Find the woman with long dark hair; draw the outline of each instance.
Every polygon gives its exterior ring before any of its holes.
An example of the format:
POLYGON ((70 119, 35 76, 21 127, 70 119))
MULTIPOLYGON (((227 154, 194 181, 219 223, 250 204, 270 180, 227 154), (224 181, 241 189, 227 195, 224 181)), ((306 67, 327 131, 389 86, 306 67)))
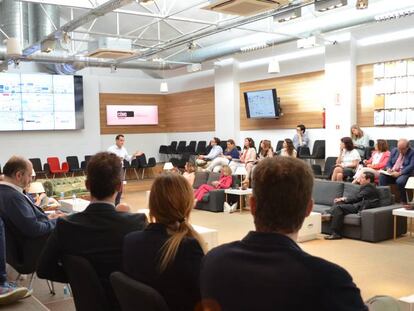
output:
POLYGON ((189 222, 190 213, 193 207, 194 200, 193 191, 188 182, 183 176, 176 174, 163 174, 156 178, 152 186, 149 201, 149 215, 150 223, 144 231, 133 232, 125 237, 124 241, 123 256, 124 270, 129 276, 154 288, 162 295, 171 311, 192 311, 200 301, 199 274, 201 260, 205 252, 205 243, 189 222))

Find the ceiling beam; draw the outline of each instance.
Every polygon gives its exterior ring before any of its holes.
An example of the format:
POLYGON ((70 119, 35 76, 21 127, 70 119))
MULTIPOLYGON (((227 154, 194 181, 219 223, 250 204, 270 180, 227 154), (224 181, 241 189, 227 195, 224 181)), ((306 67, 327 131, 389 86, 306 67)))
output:
POLYGON ((39 41, 35 43, 24 49, 23 53, 24 57, 30 55, 40 50, 41 44, 44 41, 49 39, 54 40, 62 37, 64 33, 67 33, 73 31, 81 26, 86 24, 119 8, 129 4, 135 0, 110 0, 92 9, 78 17, 68 22, 48 35, 43 38, 39 41))

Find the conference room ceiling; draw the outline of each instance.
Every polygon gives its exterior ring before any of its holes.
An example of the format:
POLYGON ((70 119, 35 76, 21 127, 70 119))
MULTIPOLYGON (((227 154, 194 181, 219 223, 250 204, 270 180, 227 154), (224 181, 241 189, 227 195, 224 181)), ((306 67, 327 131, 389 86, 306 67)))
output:
MULTIPOLYGON (((130 39, 135 56, 114 61, 118 64, 140 61, 145 62, 160 61, 182 65, 196 63, 229 55, 258 49, 315 35, 323 39, 325 33, 346 28, 354 28, 375 23, 375 16, 389 12, 414 7, 413 0, 369 0, 368 9, 358 11, 355 7, 356 0, 348 0, 348 6, 322 12, 315 11, 313 0, 292 0, 288 8, 301 7, 301 17, 284 22, 275 22, 273 16, 279 13, 275 10, 268 13, 261 13, 257 19, 246 17, 218 13, 201 9, 210 1, 190 0, 156 0, 151 4, 144 4, 135 1, 103 16, 99 16, 70 33, 73 40, 69 50, 69 56, 88 56, 88 43, 95 42, 104 37, 130 39), (228 50, 220 48, 227 44, 228 50)), ((62 25, 77 18, 109 0, 23 0, 27 2, 58 5, 62 25)), ((285 12, 286 6, 279 9, 285 12)))

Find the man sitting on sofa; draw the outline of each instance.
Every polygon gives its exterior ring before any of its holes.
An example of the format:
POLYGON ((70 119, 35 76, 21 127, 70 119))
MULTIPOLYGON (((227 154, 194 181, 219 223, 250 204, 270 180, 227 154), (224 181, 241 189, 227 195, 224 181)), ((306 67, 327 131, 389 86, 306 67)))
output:
POLYGON ((380 174, 380 178, 379 182, 381 186, 385 186, 391 184, 397 184, 400 194, 400 199, 402 204, 407 204, 407 197, 405 187, 407 181, 410 176, 414 175, 414 150, 410 148, 408 140, 404 139, 400 139, 398 142, 397 148, 395 148, 391 151, 391 155, 389 160, 384 170, 388 173, 386 174, 384 173, 380 174))
POLYGON ((341 232, 345 215, 350 214, 355 214, 365 209, 378 207, 380 202, 379 195, 374 182, 376 176, 371 172, 363 172, 360 177, 360 184, 361 186, 358 193, 352 196, 346 197, 335 198, 333 207, 329 210, 327 214, 322 215, 323 220, 329 220, 332 216, 331 227, 332 234, 324 238, 327 240, 335 240, 342 239, 341 232))
POLYGON ((223 154, 223 150, 221 146, 220 145, 220 139, 216 137, 214 137, 210 142, 211 147, 212 147, 210 151, 207 155, 200 155, 197 157, 196 162, 197 166, 203 166, 209 161, 211 161, 223 154))

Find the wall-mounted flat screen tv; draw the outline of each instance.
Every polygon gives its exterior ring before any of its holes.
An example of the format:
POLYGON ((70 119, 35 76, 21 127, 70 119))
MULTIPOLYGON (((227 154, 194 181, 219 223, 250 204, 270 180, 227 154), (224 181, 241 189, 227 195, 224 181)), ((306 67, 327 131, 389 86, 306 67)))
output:
POLYGON ((271 89, 267 90, 251 91, 244 93, 245 102, 247 118, 257 119, 272 118, 279 118, 280 114, 276 89, 271 89))
POLYGON ((76 130, 84 128, 83 87, 83 81, 82 76, 50 75, 44 74, 25 74, 3 73, 0 76, 0 131, 26 131, 49 130, 76 130))
POLYGON ((107 117, 107 125, 158 125, 158 105, 106 105, 107 117))

